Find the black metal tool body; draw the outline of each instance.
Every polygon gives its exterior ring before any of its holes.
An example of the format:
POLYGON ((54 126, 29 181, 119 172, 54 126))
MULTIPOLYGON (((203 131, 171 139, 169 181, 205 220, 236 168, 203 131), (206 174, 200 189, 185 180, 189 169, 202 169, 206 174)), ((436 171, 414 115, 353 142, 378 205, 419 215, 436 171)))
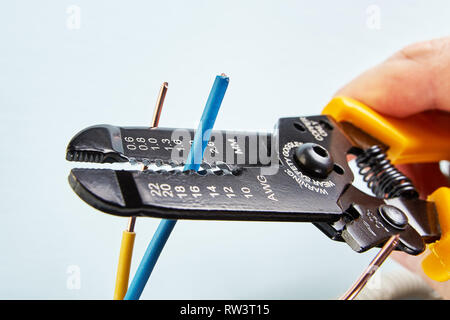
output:
POLYGON ((120 216, 144 216, 171 219, 234 220, 312 222, 331 239, 348 243, 355 251, 362 252, 376 246, 381 246, 393 235, 400 234, 400 243, 397 248, 410 254, 420 254, 425 248, 425 243, 435 241, 440 235, 436 211, 433 204, 417 198, 404 177, 399 177, 388 164, 383 163, 384 172, 368 160, 367 146, 373 144, 373 139, 351 126, 336 122, 328 116, 280 118, 273 133, 220 132, 214 130, 200 172, 183 172, 183 160, 188 154, 194 131, 187 129, 99 126, 90 127, 77 134, 67 146, 66 160, 104 163, 119 162, 143 163, 149 170, 72 169, 68 180, 75 192, 88 204, 104 212, 120 216), (358 156, 362 167, 371 168, 373 172, 363 173, 371 182, 381 184, 377 177, 386 172, 397 179, 383 179, 383 183, 390 186, 390 199, 377 198, 361 191, 352 185, 354 177, 347 160, 349 153, 358 156))

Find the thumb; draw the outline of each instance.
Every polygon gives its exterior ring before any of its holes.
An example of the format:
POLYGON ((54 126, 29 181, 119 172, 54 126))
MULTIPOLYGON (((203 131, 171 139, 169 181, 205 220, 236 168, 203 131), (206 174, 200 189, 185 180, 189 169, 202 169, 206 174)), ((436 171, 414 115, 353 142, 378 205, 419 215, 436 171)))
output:
POLYGON ((450 64, 450 37, 417 43, 404 48, 382 63, 365 72, 338 91, 336 95, 342 95, 358 100, 383 114, 399 117, 405 117, 426 110, 436 109, 450 111, 450 64))

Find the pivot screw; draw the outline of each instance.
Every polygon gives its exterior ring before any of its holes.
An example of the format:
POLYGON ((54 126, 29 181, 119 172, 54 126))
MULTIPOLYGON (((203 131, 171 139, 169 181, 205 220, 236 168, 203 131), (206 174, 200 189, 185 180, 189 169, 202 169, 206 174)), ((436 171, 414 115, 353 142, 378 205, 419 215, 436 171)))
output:
POLYGON ((402 230, 406 229, 406 227, 408 223, 408 219, 406 215, 400 210, 397 208, 393 206, 387 205, 381 205, 378 209, 379 212, 383 219, 393 227, 402 230))
POLYGON ((295 162, 299 165, 300 168, 311 174, 316 177, 322 178, 326 178, 333 169, 334 165, 334 161, 329 153, 326 149, 319 145, 314 143, 304 143, 299 147, 295 150, 294 157, 295 162))

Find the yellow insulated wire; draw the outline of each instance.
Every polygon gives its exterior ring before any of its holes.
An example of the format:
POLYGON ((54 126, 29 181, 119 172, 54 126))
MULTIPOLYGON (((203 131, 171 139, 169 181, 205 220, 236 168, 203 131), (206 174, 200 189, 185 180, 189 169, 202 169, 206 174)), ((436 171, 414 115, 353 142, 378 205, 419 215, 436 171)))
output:
POLYGON ((120 251, 119 258, 114 295, 113 300, 123 300, 128 288, 128 284, 129 278, 131 262, 136 232, 123 231, 120 251))
MULTIPOLYGON (((134 226, 136 217, 130 217, 128 227, 128 229, 123 232, 119 257, 114 295, 113 300, 123 300, 128 289, 129 276, 135 237, 134 226)), ((156 127, 158 126, 162 108, 168 87, 168 83, 164 82, 161 86, 153 115, 151 127, 156 127)), ((144 166, 143 170, 148 169, 144 166)))

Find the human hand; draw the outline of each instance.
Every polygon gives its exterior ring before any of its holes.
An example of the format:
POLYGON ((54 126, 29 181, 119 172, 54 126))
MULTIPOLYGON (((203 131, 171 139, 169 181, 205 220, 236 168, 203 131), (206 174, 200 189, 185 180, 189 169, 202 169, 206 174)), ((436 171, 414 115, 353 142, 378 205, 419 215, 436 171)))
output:
MULTIPOLYGON (((369 106, 382 114, 400 118, 424 111, 431 110, 439 110, 450 112, 450 37, 417 43, 408 46, 396 53, 385 61, 363 73, 337 92, 336 95, 351 97, 369 106)), ((423 198, 430 194, 440 186, 448 186, 448 180, 440 171, 437 163, 399 166, 400 170, 412 180, 423 198)), ((450 281, 443 282, 436 282, 427 277, 422 270, 421 262, 427 252, 417 256, 413 256, 400 252, 393 252, 392 257, 408 269, 421 275, 427 283, 439 293, 444 299, 450 299, 450 281)))

